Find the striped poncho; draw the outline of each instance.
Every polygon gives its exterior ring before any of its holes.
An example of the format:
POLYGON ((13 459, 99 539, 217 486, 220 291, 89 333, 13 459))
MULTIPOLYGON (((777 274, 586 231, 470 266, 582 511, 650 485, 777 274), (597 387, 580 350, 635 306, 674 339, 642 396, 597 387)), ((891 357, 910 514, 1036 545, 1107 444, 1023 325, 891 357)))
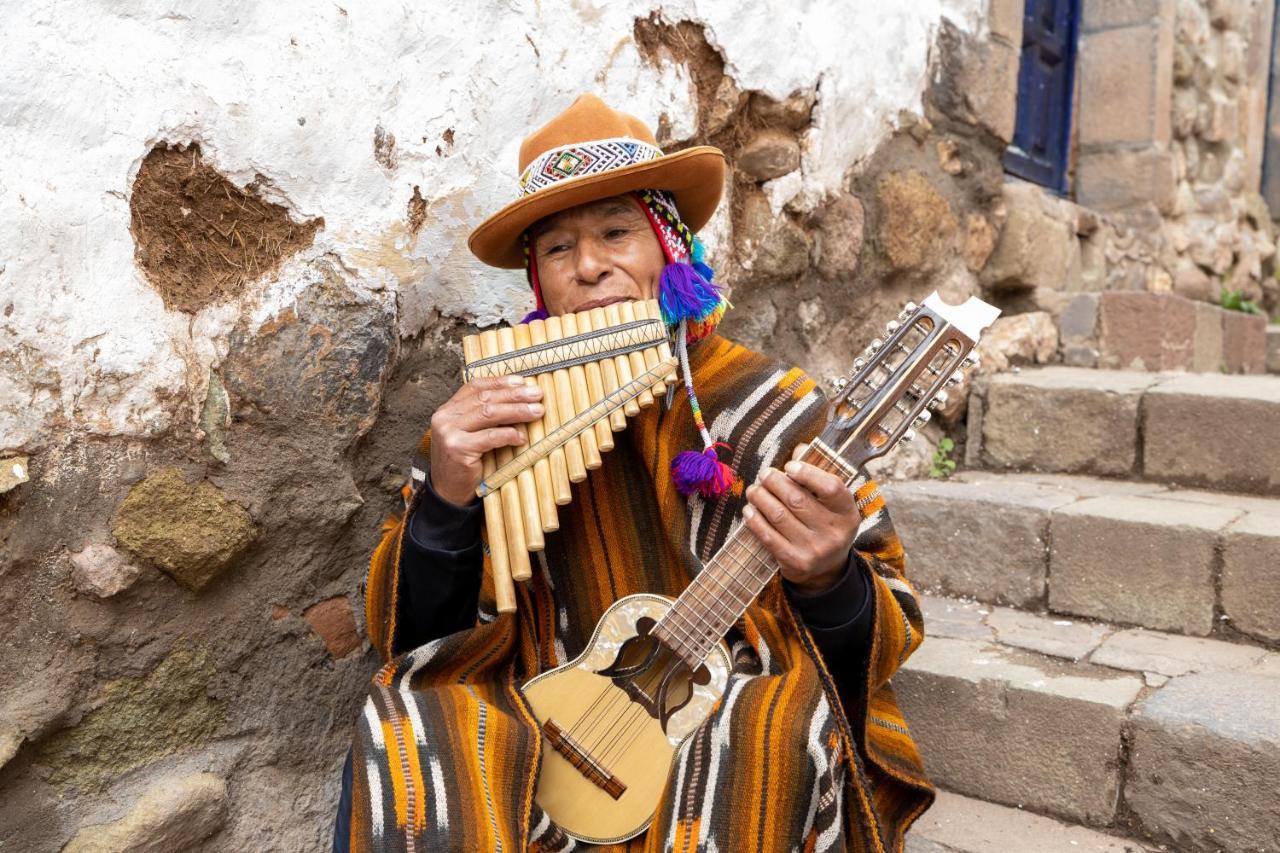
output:
MULTIPOLYGON (((550 822, 533 799, 543 743, 518 687, 530 677, 572 659, 584 649, 600 616, 617 598, 642 591, 677 596, 736 524, 744 503, 740 488, 712 500, 681 497, 667 473, 674 454, 698 442, 689 408, 655 405, 631 421, 600 469, 574 488, 573 503, 561 508, 559 533, 549 535, 531 581, 518 585, 518 613, 495 617, 487 557, 477 624, 393 658, 398 566, 408 513, 388 520, 372 560, 365 590, 367 631, 386 662, 372 681, 355 734, 351 850, 552 851, 582 848, 550 822)), ((899 851, 908 825, 932 803, 933 792, 887 680, 923 639, 921 614, 914 591, 904 577, 903 551, 873 481, 855 483, 863 520, 855 545, 873 569, 875 614, 871 645, 860 659, 825 662, 775 577, 728 637, 735 668, 721 703, 678 752, 658 813, 646 833, 606 849, 636 851, 899 851), (856 667, 865 677, 865 690, 840 697, 830 667, 856 667)), ((752 482, 761 468, 787 461, 795 445, 820 433, 826 404, 814 381, 800 371, 780 369, 763 357, 714 334, 690 349, 691 368, 716 440, 729 442, 741 481, 752 482)), ((864 684, 863 677, 841 677, 844 684, 864 684)))

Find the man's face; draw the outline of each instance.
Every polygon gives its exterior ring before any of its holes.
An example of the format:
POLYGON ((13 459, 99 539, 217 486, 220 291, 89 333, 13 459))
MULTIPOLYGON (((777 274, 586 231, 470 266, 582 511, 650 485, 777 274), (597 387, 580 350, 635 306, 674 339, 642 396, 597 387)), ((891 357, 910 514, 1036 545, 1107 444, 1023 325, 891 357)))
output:
POLYGON ((550 315, 560 315, 602 306, 611 302, 654 298, 658 293, 659 279, 666 262, 662 249, 645 214, 631 196, 618 196, 574 207, 540 221, 532 229, 532 245, 545 305, 550 315))

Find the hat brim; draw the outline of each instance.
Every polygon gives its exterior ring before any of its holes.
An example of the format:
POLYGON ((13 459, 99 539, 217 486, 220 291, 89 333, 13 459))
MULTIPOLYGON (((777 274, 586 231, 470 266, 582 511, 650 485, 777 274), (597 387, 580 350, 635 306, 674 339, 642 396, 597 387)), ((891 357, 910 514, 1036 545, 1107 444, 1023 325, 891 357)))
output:
POLYGON ((521 235, 531 225, 543 218, 578 205, 641 189, 660 189, 673 193, 682 221, 695 233, 709 221, 720 201, 723 191, 725 164, 723 152, 712 146, 697 146, 634 165, 583 177, 567 179, 510 203, 489 217, 469 234, 468 245, 473 254, 484 263, 498 268, 519 269, 524 267, 521 235))

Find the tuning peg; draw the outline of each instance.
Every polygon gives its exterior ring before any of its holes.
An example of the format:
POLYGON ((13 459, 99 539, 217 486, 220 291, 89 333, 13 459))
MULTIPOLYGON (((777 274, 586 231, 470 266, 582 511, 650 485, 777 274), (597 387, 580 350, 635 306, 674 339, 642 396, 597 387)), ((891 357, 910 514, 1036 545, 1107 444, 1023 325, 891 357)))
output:
POLYGON ((914 420, 912 424, 912 427, 917 429, 922 427, 931 420, 931 412, 926 410, 919 413, 914 420))
POLYGON ((915 430, 909 428, 903 433, 901 437, 901 441, 905 442, 909 442, 915 439, 916 435, 915 430))
POLYGON ((945 390, 940 390, 928 404, 929 408, 936 410, 943 408, 947 403, 949 396, 945 390))
POLYGON ((964 357, 960 363, 961 368, 970 368, 975 367, 980 364, 980 357, 979 353, 975 351, 972 351, 964 357))
POLYGON ((866 364, 866 360, 861 357, 857 357, 853 363, 854 370, 859 371, 863 369, 866 364))
POLYGON ((914 302, 908 301, 904 306, 898 316, 899 320, 904 321, 916 311, 917 307, 914 302))
POLYGON ((964 377, 962 371, 956 370, 947 380, 947 384, 956 385, 960 384, 963 380, 964 377))
POLYGON ((831 380, 831 384, 836 392, 842 392, 847 386, 850 380, 845 376, 841 376, 831 380))
POLYGON ((896 331, 901 326, 901 322, 897 320, 890 320, 886 325, 886 330, 888 333, 892 333, 896 331))

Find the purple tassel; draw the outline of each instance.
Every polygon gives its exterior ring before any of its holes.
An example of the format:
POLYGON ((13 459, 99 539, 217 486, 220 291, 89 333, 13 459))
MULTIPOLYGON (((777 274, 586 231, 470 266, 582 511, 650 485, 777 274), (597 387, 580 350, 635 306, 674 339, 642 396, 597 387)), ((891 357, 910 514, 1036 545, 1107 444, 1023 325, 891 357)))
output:
POLYGON ((549 318, 549 314, 545 308, 536 308, 536 309, 527 314, 521 321, 522 324, 527 324, 534 320, 544 320, 549 318))
POLYGON ((700 451, 684 451, 677 455, 671 465, 671 475, 679 492, 686 496, 697 493, 706 498, 716 498, 730 489, 736 478, 736 473, 731 466, 718 460, 717 448, 729 446, 722 442, 717 442, 700 451))
POLYGON ((723 296, 716 285, 707 280, 695 267, 683 262, 676 262, 666 265, 661 273, 659 299, 664 322, 669 325, 676 325, 684 318, 694 324, 701 324, 723 307, 723 296))

